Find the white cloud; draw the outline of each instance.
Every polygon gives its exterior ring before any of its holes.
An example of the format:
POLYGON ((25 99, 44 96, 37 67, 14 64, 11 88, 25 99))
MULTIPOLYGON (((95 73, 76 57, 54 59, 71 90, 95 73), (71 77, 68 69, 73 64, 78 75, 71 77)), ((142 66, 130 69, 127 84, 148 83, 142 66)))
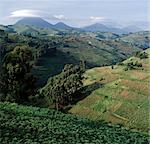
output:
POLYGON ((40 14, 41 12, 37 10, 33 10, 25 9, 23 10, 19 10, 11 12, 10 17, 15 17, 13 18, 18 17, 39 17, 42 15, 40 14))
POLYGON ((39 10, 25 9, 21 9, 23 10, 18 10, 11 12, 8 18, 15 18, 30 17, 39 17, 44 18, 50 20, 67 20, 67 18, 63 15, 62 14, 58 15, 51 15, 47 12, 39 10))
POLYGON ((90 19, 94 22, 104 21, 106 19, 103 17, 95 16, 91 16, 90 19))
POLYGON ((59 20, 66 20, 67 19, 64 15, 60 14, 61 15, 54 15, 54 19, 55 18, 59 20))

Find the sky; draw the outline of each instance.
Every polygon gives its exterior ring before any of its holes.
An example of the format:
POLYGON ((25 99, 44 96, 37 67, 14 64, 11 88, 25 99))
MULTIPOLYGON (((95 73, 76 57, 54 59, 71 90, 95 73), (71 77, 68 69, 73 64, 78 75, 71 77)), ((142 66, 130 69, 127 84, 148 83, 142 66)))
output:
POLYGON ((8 25, 9 24, 13 24, 20 19, 24 17, 40 17, 46 20, 51 23, 62 22, 64 22, 72 26, 81 27, 95 23, 101 23, 109 25, 118 27, 128 25, 134 24, 141 25, 148 25, 148 22, 150 22, 150 1, 148 0, 0 0, 0 24, 8 25))

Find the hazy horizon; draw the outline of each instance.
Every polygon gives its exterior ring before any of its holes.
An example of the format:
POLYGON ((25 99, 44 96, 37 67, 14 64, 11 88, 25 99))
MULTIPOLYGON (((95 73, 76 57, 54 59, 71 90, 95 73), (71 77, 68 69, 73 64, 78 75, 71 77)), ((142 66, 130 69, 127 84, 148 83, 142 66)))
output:
POLYGON ((13 24, 20 19, 24 17, 40 17, 53 24, 59 22, 63 22, 71 26, 81 27, 89 25, 95 23, 100 23, 108 25, 117 27, 121 27, 129 25, 136 25, 140 27, 141 26, 149 29, 150 27, 149 25, 150 19, 148 15, 150 2, 147 0, 138 1, 136 0, 54 0, 56 1, 48 0, 20 0, 22 1, 16 0, 2 0, 0 4, 1 13, 0 14, 0 24, 6 25, 13 24))

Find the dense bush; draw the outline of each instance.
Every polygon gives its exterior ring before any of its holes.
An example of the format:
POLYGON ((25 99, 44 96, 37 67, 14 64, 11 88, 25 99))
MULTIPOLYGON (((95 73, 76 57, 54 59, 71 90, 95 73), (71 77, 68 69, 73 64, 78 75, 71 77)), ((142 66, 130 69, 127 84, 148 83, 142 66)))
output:
POLYGON ((148 53, 144 52, 139 52, 139 51, 135 53, 135 57, 137 57, 141 59, 149 58, 148 57, 148 53))
POLYGON ((0 103, 0 144, 16 143, 21 144, 21 143, 32 144, 30 143, 43 144, 82 144, 84 143, 89 144, 148 144, 148 136, 138 132, 134 132, 127 130, 119 125, 114 126, 110 124, 103 122, 96 122, 81 118, 68 114, 64 114, 60 112, 48 109, 23 106, 19 106, 15 104, 4 103, 0 103))
POLYGON ((129 61, 129 62, 125 64, 125 68, 124 69, 125 71, 135 69, 142 67, 142 64, 140 62, 136 61, 129 61))
POLYGON ((61 73, 53 77, 50 77, 46 85, 42 88, 39 91, 38 97, 44 97, 49 105, 55 104, 55 108, 58 109, 59 109, 59 105, 63 105, 67 104, 73 100, 73 95, 82 88, 83 84, 82 80, 83 78, 83 74, 85 71, 85 67, 83 62, 81 62, 80 65, 75 65, 69 64, 65 65, 65 66, 61 73))

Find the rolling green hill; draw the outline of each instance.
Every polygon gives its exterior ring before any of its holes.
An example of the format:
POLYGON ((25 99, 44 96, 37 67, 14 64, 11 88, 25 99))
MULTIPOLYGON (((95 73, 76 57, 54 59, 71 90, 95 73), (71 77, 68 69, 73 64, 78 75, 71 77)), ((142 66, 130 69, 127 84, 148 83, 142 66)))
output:
POLYGON ((17 24, 18 25, 13 25, 12 27, 14 30, 15 31, 20 34, 29 35, 36 37, 40 36, 41 37, 45 36, 49 37, 47 36, 52 36, 56 35, 59 31, 53 29, 41 28, 34 26, 23 25, 17 24))
POLYGON ((76 114, 95 120, 101 120, 110 121, 113 123, 119 123, 124 125, 127 127, 136 129, 148 132, 149 130, 149 106, 150 98, 149 100, 150 92, 150 84, 149 86, 150 78, 150 48, 146 51, 149 55, 149 58, 141 59, 136 57, 132 57, 128 59, 119 65, 110 66, 90 69, 86 72, 85 76, 84 85, 90 88, 93 86, 98 86, 90 93, 89 93, 87 97, 80 101, 75 105, 71 108, 70 112, 76 114), (142 67, 135 67, 131 70, 127 70, 125 67, 131 63, 137 63, 142 64, 142 67))
MULTIPOLYGON (((45 83, 49 77, 54 75, 60 73, 65 64, 71 63, 76 65, 81 60, 86 61, 87 68, 90 68, 114 64, 123 60, 129 57, 137 51, 141 51, 144 47, 139 47, 124 41, 118 38, 119 36, 121 39, 121 36, 115 34, 109 33, 98 33, 82 32, 77 30, 63 31, 58 31, 53 29, 39 28, 34 26, 18 25, 11 26, 0 26, 5 30, 5 34, 7 30, 7 37, 0 37, 0 41, 4 41, 4 46, 7 52, 11 50, 17 45, 29 45, 33 51, 35 56, 40 55, 37 59, 36 65, 34 66, 33 73, 40 79, 39 84, 45 83), (15 33, 9 32, 9 29, 13 29, 15 33), (51 48, 55 50, 55 54, 50 51, 51 48)), ((147 33, 139 37, 143 38, 143 45, 145 42, 145 37, 147 37, 147 33)))
POLYGON ((38 144, 52 144, 56 143, 61 144, 82 144, 80 143, 93 144, 103 143, 112 144, 129 144, 133 143, 144 144, 148 144, 148 136, 141 133, 127 130, 119 125, 114 126, 110 124, 101 121, 97 122, 92 121, 72 115, 68 114, 64 114, 60 112, 44 108, 40 108, 24 106, 19 105, 12 103, 13 104, 7 103, 0 103, 0 144, 13 143, 18 144, 22 143, 31 144, 31 143, 38 144))
POLYGON ((45 80, 50 76, 59 73, 65 64, 70 63, 77 64, 81 60, 87 61, 86 62, 87 68, 97 67, 99 66, 110 65, 116 63, 125 59, 132 55, 133 53, 137 51, 141 51, 142 49, 133 45, 133 46, 127 43, 121 42, 123 41, 104 40, 100 40, 94 37, 90 34, 86 34, 82 33, 81 35, 75 34, 71 34, 71 33, 61 38, 60 38, 56 45, 55 45, 57 49, 56 55, 52 57, 48 56, 41 57, 41 59, 42 65, 38 66, 36 66, 36 70, 38 70, 37 76, 41 77, 44 81, 45 80))
MULTIPOLYGON (((83 32, 76 30, 63 31, 51 30, 53 29, 38 28, 34 26, 17 25, 13 26, 0 26, 4 30, 0 30, 0 48, 1 52, 0 59, 0 72, 2 67, 2 60, 6 54, 13 50, 17 46, 27 46, 32 51, 34 56, 32 73, 38 78, 37 89, 45 83, 49 77, 60 73, 65 64, 76 64, 82 60, 86 61, 86 65, 89 70, 85 73, 84 86, 77 93, 73 102, 72 102, 62 110, 67 111, 71 104, 74 104, 69 111, 70 114, 66 114, 46 108, 41 108, 19 105, 12 103, 0 102, 0 143, 26 143, 45 144, 50 143, 75 144, 80 143, 95 144, 99 143, 114 144, 130 144, 134 143, 143 144, 148 144, 148 138, 147 133, 149 130, 149 101, 150 89, 149 85, 150 79, 149 71, 150 57, 146 57, 150 55, 150 49, 148 49, 147 44, 149 37, 147 38, 148 32, 143 32, 122 36, 110 33, 101 33, 83 32), (147 49, 145 52, 144 54, 143 49, 147 49), (134 54, 134 57, 128 58, 134 54), (137 38, 138 44, 135 42, 137 38), (82 117, 84 117, 90 118, 88 119, 82 117), (121 126, 122 124, 126 127, 121 126), (112 66, 107 66, 112 64, 112 66), (75 115, 80 115, 80 117, 75 115)), ((35 103, 30 102, 34 105, 35 103)))

